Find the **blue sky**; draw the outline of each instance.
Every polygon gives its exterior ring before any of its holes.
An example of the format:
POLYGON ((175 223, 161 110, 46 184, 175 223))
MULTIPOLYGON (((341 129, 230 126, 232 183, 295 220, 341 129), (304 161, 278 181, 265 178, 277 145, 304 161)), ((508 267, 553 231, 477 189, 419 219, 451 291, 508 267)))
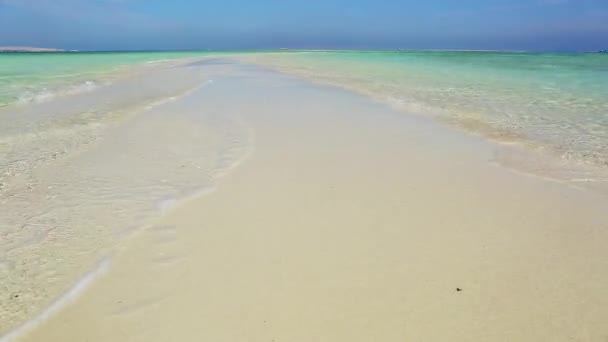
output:
POLYGON ((285 47, 350 48, 425 48, 482 49, 572 50, 592 50, 608 48, 608 0, 310 0, 306 1, 286 0, 219 0, 215 1, 177 0, 0 0, 0 45, 24 45, 97 50, 122 49, 268 48, 285 47))

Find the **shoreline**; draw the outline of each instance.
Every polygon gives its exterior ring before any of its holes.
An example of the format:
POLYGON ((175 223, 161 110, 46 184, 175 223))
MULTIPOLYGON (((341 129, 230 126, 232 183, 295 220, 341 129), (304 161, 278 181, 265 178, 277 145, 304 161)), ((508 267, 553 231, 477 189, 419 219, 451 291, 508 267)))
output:
MULTIPOLYGON (((340 79, 339 72, 335 75, 319 75, 322 68, 313 72, 305 72, 306 67, 312 70, 320 65, 308 67, 303 59, 294 64, 279 62, 272 57, 292 54, 291 58, 296 58, 301 51, 295 50, 288 53, 277 51, 267 51, 252 53, 241 51, 225 55, 213 50, 209 56, 188 59, 192 60, 228 57, 265 65, 276 70, 324 84, 336 86, 360 93, 382 103, 393 106, 406 114, 414 113, 432 117, 441 123, 463 130, 468 134, 479 135, 505 147, 500 156, 511 154, 502 165, 512 168, 517 172, 524 172, 577 186, 600 191, 608 195, 608 168, 606 162, 608 157, 601 147, 602 140, 601 127, 606 124, 599 117, 596 128, 590 127, 591 131, 574 136, 566 136, 559 140, 546 138, 558 135, 566 128, 573 129, 579 126, 577 122, 560 122, 557 117, 544 122, 549 127, 538 127, 528 122, 517 119, 508 120, 499 124, 486 108, 476 107, 465 109, 451 108, 451 103, 458 103, 462 99, 456 99, 447 103, 422 101, 411 94, 403 93, 397 88, 391 88, 390 83, 396 80, 371 77, 367 75, 368 79, 353 74, 352 79, 340 79), (378 82, 386 84, 386 89, 376 89, 365 84, 378 82), (522 131, 522 127, 535 126, 535 132, 522 131), (543 169, 536 168, 531 164, 543 164, 543 169)), ((81 84, 74 84, 58 89, 59 93, 67 93, 87 91, 100 85, 88 81, 81 84)), ((42 92, 29 94, 23 98, 24 102, 44 102, 48 96, 55 97, 54 91, 48 93, 46 89, 42 92)), ((500 116, 510 116, 509 112, 513 110, 508 103, 497 106, 504 109, 500 116)), ((543 117, 543 113, 537 113, 536 108, 531 106, 528 117, 543 117)), ((134 70, 157 62, 150 61, 143 63, 129 66, 134 70)), ((593 111, 598 104, 590 102, 587 107, 579 112, 593 111)), ((10 107, 15 103, 4 103, 0 102, 0 111, 10 107)), ((594 120, 584 114, 579 121, 589 123, 594 120)), ((536 102, 544 97, 539 93, 528 102, 536 102)), ((456 93, 467 89, 455 88, 448 92, 456 93)), ((328 53, 338 53, 343 51, 327 50, 328 53)), ((586 101, 587 95, 577 95, 586 101)), ((398 66, 393 64, 393 69, 398 70, 398 66)), ((380 51, 371 49, 370 53, 380 51)), ((441 68, 434 71, 441 73, 441 68)), ((422 88, 429 86, 421 84, 422 88)))
POLYGON ((110 86, 115 83, 128 80, 148 74, 152 71, 151 68, 164 69, 199 59, 191 57, 182 57, 147 61, 143 62, 127 63, 106 68, 97 67, 78 71, 73 75, 69 75, 58 77, 69 79, 69 82, 50 84, 42 88, 33 88, 29 90, 25 90, 18 96, 6 102, 0 102, 0 114, 7 111, 16 110, 29 106, 42 104, 54 101, 68 98, 71 96, 93 92, 101 88, 110 86))
POLYGON ((104 258, 98 262, 95 268, 89 272, 83 275, 64 293, 57 298, 47 307, 33 317, 19 325, 11 329, 4 334, 0 336, 0 342, 9 342, 17 340, 28 332, 33 330, 53 316, 57 314, 68 305, 79 299, 93 282, 107 272, 110 266, 111 262, 110 258, 104 258))
MULTIPOLYGON (((481 118, 445 115, 447 110, 439 106, 433 105, 413 99, 403 98, 394 98, 395 94, 388 95, 382 92, 361 86, 354 78, 344 80, 321 74, 321 68, 315 71, 310 67, 306 67, 298 63, 291 65, 279 60, 268 59, 272 54, 261 55, 254 54, 242 56, 235 56, 240 60, 261 65, 282 73, 305 79, 316 84, 332 86, 347 90, 369 98, 374 101, 390 107, 406 115, 418 115, 435 121, 451 130, 456 130, 468 135, 477 136, 499 147, 495 161, 503 166, 516 172, 547 179, 590 191, 596 191, 608 197, 608 165, 597 156, 586 156, 590 159, 580 159, 547 142, 531 137, 519 132, 491 124, 487 117, 481 118)), ((336 52, 330 50, 326 52, 336 52)))
POLYGON ((593 284, 606 284, 608 274, 596 272, 602 269, 603 242, 608 241, 608 232, 601 231, 603 198, 538 179, 517 175, 490 164, 494 144, 438 125, 429 119, 407 116, 345 90, 314 84, 252 66, 235 64, 222 71, 211 87, 197 94, 203 110, 236 113, 256 132, 255 152, 245 163, 229 173, 212 194, 179 204, 153 227, 132 237, 105 275, 91 284, 84 295, 24 337, 23 341, 78 341, 86 337, 91 341, 120 340, 123 333, 134 341, 163 341, 170 337, 185 340, 246 338, 253 341, 280 338, 298 342, 321 336, 335 340, 401 340, 405 337, 437 342, 455 336, 499 341, 507 335, 517 341, 564 340, 568 336, 581 336, 576 324, 585 324, 588 334, 601 336, 606 310, 600 300, 605 291, 593 284), (571 307, 592 309, 597 314, 585 320, 570 311, 571 307), (562 331, 551 331, 544 327, 561 325, 562 331), (595 274, 595 282, 588 282, 588 275, 595 274), (544 283, 543 292, 533 287, 544 283), (581 246, 568 244, 574 238, 581 246), (511 302, 499 300, 504 294, 511 302))
POLYGON ((2 232, 0 267, 1 285, 8 295, 0 299, 0 311, 3 317, 0 328, 3 332, 47 309, 73 287, 76 280, 89 272, 100 259, 107 257, 148 220, 161 215, 160 202, 169 198, 188 198, 195 190, 210 187, 247 149, 247 128, 230 117, 214 117, 213 113, 199 114, 194 94, 208 86, 211 75, 200 75, 197 68, 175 67, 170 69, 150 69, 149 73, 119 82, 91 93, 80 94, 48 103, 5 112, 15 116, 3 130, 6 146, 15 146, 1 161, 8 171, 1 179, 0 200, 6 210, 0 216, 2 232), (96 108, 98 113, 83 112, 81 108, 96 108), (21 121, 27 124, 27 130, 19 130, 21 121), (20 160, 20 164, 10 163, 13 158, 20 160), (122 111, 111 110, 120 106, 122 111))

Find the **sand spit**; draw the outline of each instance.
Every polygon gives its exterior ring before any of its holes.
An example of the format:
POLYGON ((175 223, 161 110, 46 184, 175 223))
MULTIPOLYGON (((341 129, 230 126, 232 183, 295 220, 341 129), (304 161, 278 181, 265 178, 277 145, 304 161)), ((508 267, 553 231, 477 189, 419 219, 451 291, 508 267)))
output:
POLYGON ((495 146, 416 116, 406 116, 365 98, 336 88, 321 86, 248 65, 207 65, 208 70, 228 70, 197 96, 200 113, 211 112, 220 117, 237 113, 255 134, 255 150, 247 160, 220 181, 215 192, 179 207, 132 239, 122 253, 114 258, 108 273, 90 286, 83 296, 20 340, 56 342, 87 341, 403 341, 604 341, 608 335, 608 222, 605 198, 554 182, 514 173, 491 162, 495 146))

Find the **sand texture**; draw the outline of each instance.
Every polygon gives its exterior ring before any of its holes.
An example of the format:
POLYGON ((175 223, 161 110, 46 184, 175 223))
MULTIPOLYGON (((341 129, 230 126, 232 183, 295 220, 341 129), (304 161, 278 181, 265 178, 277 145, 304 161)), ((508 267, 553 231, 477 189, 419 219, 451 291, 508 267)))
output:
POLYGON ((606 201, 598 194, 510 171, 493 162, 496 146, 425 119, 404 114, 350 92, 316 84, 225 58, 204 67, 215 74, 212 84, 196 94, 198 111, 219 116, 237 116, 252 131, 252 148, 245 160, 224 174, 214 190, 179 206, 135 236, 111 259, 108 270, 95 281, 76 300, 18 341, 72 342, 141 341, 212 341, 216 342, 407 341, 520 341, 608 341, 608 219, 606 201))

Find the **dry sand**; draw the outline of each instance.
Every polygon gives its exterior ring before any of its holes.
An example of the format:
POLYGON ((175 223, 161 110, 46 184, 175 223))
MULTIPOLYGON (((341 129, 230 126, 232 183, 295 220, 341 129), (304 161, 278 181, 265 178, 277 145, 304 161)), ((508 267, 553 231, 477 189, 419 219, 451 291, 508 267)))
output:
POLYGON ((315 85, 261 69, 235 65, 223 66, 229 70, 206 91, 207 105, 199 110, 240 115, 255 133, 255 147, 248 159, 224 178, 213 193, 185 203, 129 241, 123 251, 112 259, 109 271, 89 287, 80 298, 24 337, 23 341, 67 342, 78 341, 265 341, 402 341, 608 341, 608 224, 605 200, 598 195, 537 178, 511 172, 491 162, 496 147, 420 118, 407 116, 354 94, 334 88, 315 85))

